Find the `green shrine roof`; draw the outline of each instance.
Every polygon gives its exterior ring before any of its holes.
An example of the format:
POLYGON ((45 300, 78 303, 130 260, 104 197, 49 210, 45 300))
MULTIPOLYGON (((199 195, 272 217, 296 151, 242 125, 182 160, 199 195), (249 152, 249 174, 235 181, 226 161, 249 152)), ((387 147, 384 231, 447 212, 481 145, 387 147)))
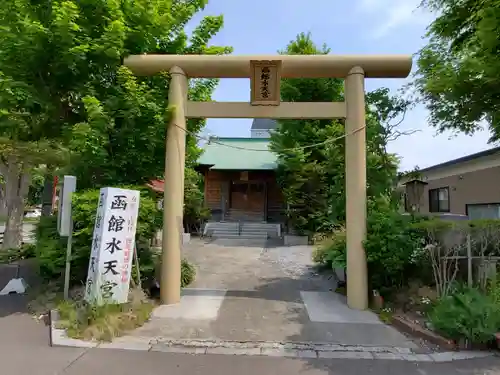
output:
POLYGON ((272 170, 276 168, 277 162, 277 156, 269 150, 270 139, 262 138, 215 138, 204 146, 204 151, 198 162, 201 165, 206 165, 215 170, 272 170))

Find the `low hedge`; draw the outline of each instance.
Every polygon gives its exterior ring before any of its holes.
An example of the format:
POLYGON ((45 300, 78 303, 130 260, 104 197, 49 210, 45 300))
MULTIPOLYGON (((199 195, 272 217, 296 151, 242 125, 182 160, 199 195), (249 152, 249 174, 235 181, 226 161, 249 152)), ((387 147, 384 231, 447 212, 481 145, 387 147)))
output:
MULTIPOLYGON (((402 214, 380 204, 376 210, 374 206, 369 210, 367 224, 367 238, 364 244, 366 251, 370 288, 377 289, 383 293, 407 285, 410 280, 417 279, 430 286, 434 281, 432 273, 432 266, 425 248, 427 244, 433 244, 441 247, 445 252, 452 247, 458 251, 465 251, 465 244, 469 236, 473 255, 490 256, 500 256, 500 220, 464 220, 456 221, 424 216, 402 214)), ((328 235, 316 236, 322 239, 316 244, 316 248, 313 254, 313 261, 321 265, 336 268, 346 268, 346 239, 345 230, 341 229, 328 235)))
MULTIPOLYGON (((70 279, 73 284, 80 284, 85 282, 87 275, 95 219, 99 196, 99 189, 94 189, 73 194, 73 213, 74 231, 72 247, 71 275, 70 279)), ((36 244, 35 251, 39 264, 41 276, 47 280, 57 280, 64 274, 66 254, 66 239, 60 237, 57 231, 57 216, 42 217, 36 231, 36 244)), ((147 190, 142 190, 140 202, 136 239, 136 246, 140 265, 141 277, 146 280, 154 276, 154 260, 155 256, 149 244, 155 232, 161 227, 162 221, 161 213, 158 209, 156 203, 147 190)), ((135 187, 125 187, 133 189, 135 187)))

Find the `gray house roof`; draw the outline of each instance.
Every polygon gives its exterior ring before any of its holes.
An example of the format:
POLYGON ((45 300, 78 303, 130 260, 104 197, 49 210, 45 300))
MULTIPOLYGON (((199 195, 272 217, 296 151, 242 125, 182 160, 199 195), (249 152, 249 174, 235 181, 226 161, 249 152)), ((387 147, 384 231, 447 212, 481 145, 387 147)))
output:
POLYGON ((445 162, 441 163, 425 168, 419 170, 419 172, 427 172, 436 169, 449 166, 484 157, 498 153, 500 153, 500 147, 496 147, 491 149, 490 149, 455 159, 445 162))
POLYGON ((269 130, 276 129, 278 124, 275 120, 269 119, 254 119, 252 123, 251 129, 254 130, 269 130))

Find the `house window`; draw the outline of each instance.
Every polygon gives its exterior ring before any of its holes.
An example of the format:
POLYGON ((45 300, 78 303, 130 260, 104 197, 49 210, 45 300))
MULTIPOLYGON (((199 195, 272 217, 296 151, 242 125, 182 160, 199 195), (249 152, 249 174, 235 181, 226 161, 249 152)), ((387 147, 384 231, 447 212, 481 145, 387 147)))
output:
POLYGON ((429 190, 429 212, 450 212, 450 204, 449 191, 449 187, 442 187, 444 188, 432 189, 429 190))
POLYGON ((251 133, 252 138, 269 138, 270 135, 270 131, 258 131, 252 130, 251 133))
POLYGON ((500 219, 500 203, 494 203, 490 204, 466 204, 466 211, 467 215, 471 220, 480 219, 500 219))

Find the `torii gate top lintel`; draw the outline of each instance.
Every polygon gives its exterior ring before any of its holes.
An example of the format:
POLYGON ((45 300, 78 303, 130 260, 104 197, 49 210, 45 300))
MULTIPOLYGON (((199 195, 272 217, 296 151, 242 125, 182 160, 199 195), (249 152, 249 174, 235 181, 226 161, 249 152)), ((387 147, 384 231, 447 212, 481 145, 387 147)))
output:
POLYGON ((365 78, 405 78, 409 75, 412 65, 412 55, 406 55, 160 55, 146 54, 144 55, 132 55, 124 59, 124 64, 132 70, 136 75, 151 75, 167 71, 177 66, 182 69, 189 78, 249 78, 251 74, 251 61, 281 61, 281 78, 345 78, 353 67, 359 67, 363 69, 365 78))

